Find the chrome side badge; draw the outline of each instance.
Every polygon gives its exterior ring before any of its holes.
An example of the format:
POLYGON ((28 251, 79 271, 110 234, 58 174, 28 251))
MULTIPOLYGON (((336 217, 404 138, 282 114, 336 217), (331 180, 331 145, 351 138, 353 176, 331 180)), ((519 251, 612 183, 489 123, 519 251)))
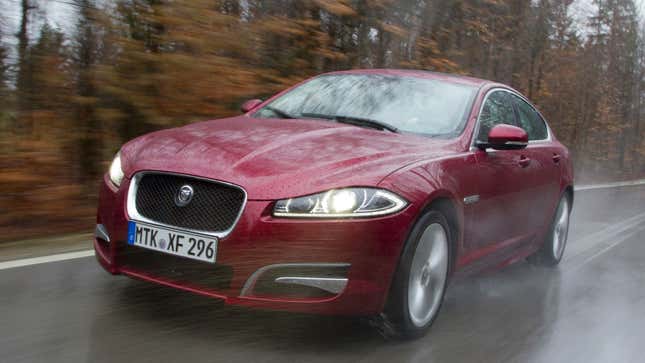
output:
POLYGON ((470 195, 472 196, 468 196, 463 199, 464 203, 465 204, 467 205, 476 203, 480 200, 480 196, 478 195, 470 195))

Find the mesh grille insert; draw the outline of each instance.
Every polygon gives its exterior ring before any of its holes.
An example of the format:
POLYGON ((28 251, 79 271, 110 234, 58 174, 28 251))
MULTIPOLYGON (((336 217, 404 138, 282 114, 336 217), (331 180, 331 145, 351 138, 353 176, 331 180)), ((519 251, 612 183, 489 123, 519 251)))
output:
POLYGON ((139 214, 150 220, 177 227, 209 232, 224 232, 233 226, 244 203, 245 196, 243 191, 239 188, 215 182, 192 178, 186 176, 162 174, 145 174, 140 179, 136 195, 136 208, 139 214), (189 185, 194 191, 192 199, 187 205, 181 207, 174 203, 180 189, 183 185, 189 185))

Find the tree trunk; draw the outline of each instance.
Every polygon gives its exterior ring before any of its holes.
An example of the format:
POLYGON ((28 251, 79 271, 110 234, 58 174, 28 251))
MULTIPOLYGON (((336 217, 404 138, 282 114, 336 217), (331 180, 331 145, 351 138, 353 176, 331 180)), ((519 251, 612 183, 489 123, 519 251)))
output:
POLYGON ((29 132, 33 125, 30 110, 32 91, 32 73, 30 69, 28 53, 29 39, 28 29, 29 21, 29 13, 35 7, 31 5, 29 0, 22 0, 20 29, 17 35, 18 41, 18 70, 16 82, 18 101, 18 112, 21 123, 18 128, 24 132, 29 132))

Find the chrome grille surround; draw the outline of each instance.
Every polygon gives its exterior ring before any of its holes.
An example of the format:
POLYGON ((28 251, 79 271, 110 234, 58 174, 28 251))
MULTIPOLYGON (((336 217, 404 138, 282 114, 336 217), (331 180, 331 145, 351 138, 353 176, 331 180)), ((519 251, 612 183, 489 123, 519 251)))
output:
MULTIPOLYGON (((221 181, 185 174, 168 172, 154 171, 143 171, 135 174, 130 182, 127 198, 127 213, 130 220, 142 222, 173 229, 177 229, 191 233, 196 233, 219 238, 223 238, 229 235, 234 229, 242 215, 247 203, 247 194, 244 188, 237 185, 221 181), (210 183, 217 185, 217 184, 231 188, 235 188, 242 192, 243 198, 236 217, 232 224, 226 229, 216 231, 190 228, 166 223, 148 218, 140 213, 137 208, 137 195, 142 179, 147 175, 165 175, 210 183)), ((170 199, 174 199, 173 195, 170 199)))

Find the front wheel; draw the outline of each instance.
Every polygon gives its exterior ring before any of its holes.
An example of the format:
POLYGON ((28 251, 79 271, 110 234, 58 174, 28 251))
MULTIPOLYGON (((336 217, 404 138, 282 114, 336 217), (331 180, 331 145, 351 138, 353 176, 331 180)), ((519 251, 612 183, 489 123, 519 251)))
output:
POLYGON ((551 228, 541 249, 536 252, 535 255, 531 256, 531 260, 544 265, 553 266, 557 265, 561 261, 566 245, 568 236, 571 207, 570 198, 566 194, 562 196, 557 208, 554 219, 552 223, 551 228))
POLYGON ((425 333, 432 324, 440 309, 446 288, 450 261, 450 242, 451 238, 449 226, 445 217, 437 211, 430 211, 420 218, 416 224, 406 242, 390 293, 386 314, 396 334, 403 337, 416 337, 425 333))

